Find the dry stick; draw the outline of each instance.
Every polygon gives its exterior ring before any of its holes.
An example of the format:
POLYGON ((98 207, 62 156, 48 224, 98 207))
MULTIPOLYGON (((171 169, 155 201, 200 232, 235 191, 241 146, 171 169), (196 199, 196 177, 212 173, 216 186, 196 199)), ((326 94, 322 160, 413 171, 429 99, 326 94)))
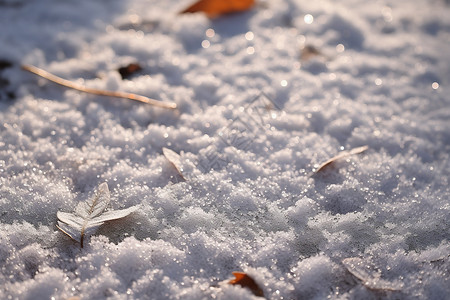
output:
POLYGON ((59 77, 44 70, 39 68, 32 65, 22 65, 22 69, 30 72, 63 86, 80 91, 87 93, 98 95, 129 99, 145 103, 159 107, 164 108, 172 109, 176 109, 177 104, 172 102, 164 102, 153 99, 140 95, 136 94, 117 91, 112 91, 89 88, 84 86, 59 77))

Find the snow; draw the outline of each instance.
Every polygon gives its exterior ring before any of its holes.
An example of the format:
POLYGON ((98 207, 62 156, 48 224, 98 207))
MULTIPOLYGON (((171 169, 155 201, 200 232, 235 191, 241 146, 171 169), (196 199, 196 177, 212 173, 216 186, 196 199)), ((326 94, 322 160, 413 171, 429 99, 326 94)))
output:
POLYGON ((204 299, 259 299, 248 289, 228 284, 233 271, 245 271, 257 282, 267 299, 447 299, 450 292, 450 207, 449 203, 450 153, 450 9, 448 1, 333 1, 267 0, 248 11, 211 20, 201 14, 176 15, 191 2, 145 0, 107 1, 0 0, 0 118, 0 299, 204 299), (58 211, 71 212, 105 181, 111 192, 111 210, 140 205, 140 209, 127 217, 107 223, 85 241, 83 249, 56 228, 58 211), (126 100, 89 95, 64 88, 19 69, 21 64, 32 64, 65 78, 96 88, 132 92, 179 105, 177 111, 168 110, 126 100), (368 144, 368 151, 336 161, 333 167, 314 175, 314 170, 339 152, 368 144), (118 68, 137 61, 144 69, 128 79, 121 79, 118 68), (180 154, 182 177, 163 154, 163 146, 180 154), (302 50, 312 46, 320 53, 306 60, 301 58, 302 50))

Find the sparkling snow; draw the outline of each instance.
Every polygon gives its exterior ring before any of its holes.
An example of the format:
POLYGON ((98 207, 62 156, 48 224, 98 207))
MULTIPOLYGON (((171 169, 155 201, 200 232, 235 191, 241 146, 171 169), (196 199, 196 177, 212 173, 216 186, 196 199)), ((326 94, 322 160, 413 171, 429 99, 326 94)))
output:
POLYGON ((439 0, 398 1, 266 0, 249 11, 210 20, 202 14, 176 15, 192 1, 120 0, 110 1, 0 0, 0 109, 0 299, 8 299, 222 299, 260 299, 243 287, 226 284, 234 271, 245 271, 258 283, 267 299, 449 299, 450 292, 450 17, 449 1, 439 0), (86 201, 101 182, 109 183, 112 210, 140 204, 142 209, 125 218, 104 225, 86 241, 83 249, 56 228, 57 211, 71 212, 80 201, 86 201), (20 64, 32 64, 57 75, 94 88, 127 91, 178 104, 179 110, 173 111, 121 99, 93 96, 64 88, 20 69, 20 64), (368 144, 368 151, 340 160, 323 172, 314 175, 315 168, 340 152, 368 144), (183 178, 162 154, 163 146, 181 154, 183 178), (117 69, 137 61, 144 69, 128 79, 122 79, 117 69), (343 260, 359 262, 349 270, 343 260))

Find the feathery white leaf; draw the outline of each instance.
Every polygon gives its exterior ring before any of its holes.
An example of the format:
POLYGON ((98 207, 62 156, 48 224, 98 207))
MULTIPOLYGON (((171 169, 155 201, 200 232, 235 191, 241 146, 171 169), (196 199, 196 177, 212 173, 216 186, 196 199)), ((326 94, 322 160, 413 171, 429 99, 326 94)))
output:
POLYGON ((133 206, 126 209, 119 210, 115 210, 104 212, 110 201, 110 194, 107 183, 103 183, 99 185, 96 193, 91 201, 80 203, 76 208, 74 213, 61 212, 57 212, 57 218, 59 219, 57 227, 63 232, 74 240, 80 243, 82 248, 84 237, 87 235, 93 234, 104 222, 122 218, 137 210, 139 206, 133 206))
POLYGON ((107 221, 119 219, 127 216, 138 209, 140 207, 137 205, 125 209, 117 210, 113 210, 105 212, 102 215, 95 218, 90 221, 94 222, 100 222, 102 223, 107 221))

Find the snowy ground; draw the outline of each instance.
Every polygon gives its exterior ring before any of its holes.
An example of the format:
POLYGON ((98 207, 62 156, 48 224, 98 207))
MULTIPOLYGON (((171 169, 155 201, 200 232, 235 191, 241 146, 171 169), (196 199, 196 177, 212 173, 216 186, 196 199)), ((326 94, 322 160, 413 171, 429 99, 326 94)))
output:
POLYGON ((191 1, 121 0, 112 1, 0 0, 0 248, 0 299, 67 299, 74 296, 84 299, 259 299, 247 289, 223 283, 232 278, 232 270, 250 273, 269 299, 450 299, 450 188, 450 6, 444 1, 268 0, 249 11, 212 20, 201 14, 177 15, 191 1), (83 249, 56 228, 57 211, 71 212, 79 202, 87 200, 100 183, 107 181, 111 192, 111 208, 118 209, 140 204, 142 208, 126 218, 108 223, 86 241, 83 249), (19 69, 20 64, 33 64, 68 79, 93 87, 132 92, 179 104, 177 112, 123 100, 89 95, 66 89, 19 69), (317 166, 341 151, 368 144, 368 151, 337 162, 334 167, 312 176, 317 166), (182 154, 185 182, 162 154, 163 146, 182 154), (144 69, 129 79, 123 81, 116 69, 137 61, 144 69), (300 53, 311 45, 322 53, 309 59, 300 53), (360 265, 348 268, 342 260, 359 257, 360 265))

